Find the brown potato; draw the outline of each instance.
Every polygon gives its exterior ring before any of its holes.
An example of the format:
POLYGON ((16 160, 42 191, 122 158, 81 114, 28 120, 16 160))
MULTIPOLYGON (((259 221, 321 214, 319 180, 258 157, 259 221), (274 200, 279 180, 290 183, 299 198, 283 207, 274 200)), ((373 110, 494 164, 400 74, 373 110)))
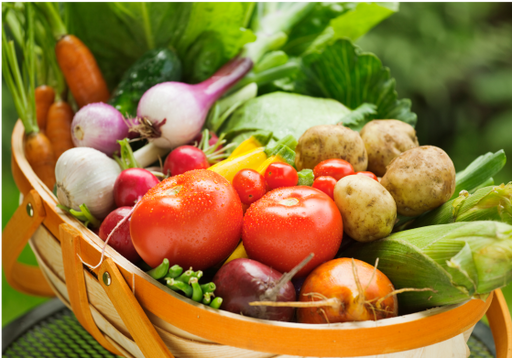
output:
POLYGON ((324 160, 331 159, 342 159, 348 161, 353 167, 355 171, 364 171, 367 167, 367 153, 363 142, 358 132, 352 130, 341 125, 318 125, 310 128, 299 138, 296 153, 295 164, 298 171, 305 169, 313 169, 319 163, 324 160))
POLYGON ((398 213, 405 216, 416 216, 439 206, 448 201, 453 194, 455 189, 455 169, 452 161, 448 155, 440 148, 433 146, 422 146, 408 150, 397 157, 388 165, 386 174, 382 178, 381 183, 391 194, 395 200, 397 205, 398 213))
POLYGON ((386 172, 386 168, 393 159, 402 153, 419 145, 415 129, 410 125, 402 121, 396 120, 374 120, 367 123, 361 130, 360 135, 365 145, 368 157, 368 170, 379 176, 383 176, 386 172))
POLYGON ((362 242, 371 242, 386 237, 391 233, 397 217, 397 208, 394 199, 390 194, 380 183, 375 180, 363 175, 349 175, 339 180, 335 186, 334 191, 334 199, 342 215, 344 231, 351 237, 356 240, 362 242))

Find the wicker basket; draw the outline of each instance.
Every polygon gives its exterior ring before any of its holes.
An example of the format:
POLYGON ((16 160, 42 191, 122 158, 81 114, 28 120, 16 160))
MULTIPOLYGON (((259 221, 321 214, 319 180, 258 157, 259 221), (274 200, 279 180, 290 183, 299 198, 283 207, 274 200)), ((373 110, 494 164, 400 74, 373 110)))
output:
POLYGON ((244 358, 305 356, 312 357, 374 357, 385 358, 467 357, 469 353, 466 342, 475 324, 486 314, 492 329, 499 358, 512 358, 512 322, 502 292, 497 290, 486 300, 471 300, 463 304, 432 309, 427 311, 379 321, 317 325, 273 322, 245 317, 195 303, 164 287, 109 247, 105 250, 105 257, 98 269, 88 270, 81 261, 95 265, 100 262, 103 242, 79 222, 58 209, 55 196, 36 176, 24 157, 23 145, 24 131, 19 120, 12 135, 12 172, 17 185, 24 197, 23 202, 4 229, 3 236, 3 264, 8 282, 18 291, 43 296, 57 296, 72 309, 81 324, 101 344, 113 353, 127 357, 240 357, 244 358), (24 265, 16 261, 27 241, 31 245, 39 264, 39 268, 24 265))

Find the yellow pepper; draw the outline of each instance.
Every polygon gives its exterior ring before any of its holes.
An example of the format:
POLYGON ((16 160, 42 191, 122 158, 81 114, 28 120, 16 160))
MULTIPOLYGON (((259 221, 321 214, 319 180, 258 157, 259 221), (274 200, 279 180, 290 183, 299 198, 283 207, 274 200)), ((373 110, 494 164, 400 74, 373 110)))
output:
POLYGON ((258 147, 243 154, 233 158, 229 158, 222 161, 208 168, 208 169, 213 171, 221 175, 231 182, 232 182, 233 178, 238 171, 248 168, 252 169, 257 168, 267 159, 267 155, 265 151, 265 147, 258 147))
POLYGON ((228 157, 227 159, 231 159, 245 153, 257 148, 262 147, 268 144, 272 137, 272 131, 267 134, 255 134, 250 137, 244 141, 237 147, 233 151, 228 157))
POLYGON ((286 145, 289 144, 294 147, 296 146, 296 140, 291 136, 286 136, 276 143, 278 144, 271 148, 261 146, 251 150, 233 158, 228 158, 208 168, 208 169, 216 172, 232 182, 233 178, 240 170, 244 169, 263 170, 263 174, 269 164, 274 161, 283 161, 292 165, 294 164, 295 152, 286 145))

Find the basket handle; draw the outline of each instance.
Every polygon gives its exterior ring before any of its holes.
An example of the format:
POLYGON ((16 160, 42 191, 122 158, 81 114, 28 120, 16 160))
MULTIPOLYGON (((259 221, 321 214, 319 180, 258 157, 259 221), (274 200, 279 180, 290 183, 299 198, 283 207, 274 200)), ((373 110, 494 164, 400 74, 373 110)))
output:
POLYGON ((174 358, 168 349, 160 336, 135 297, 113 260, 107 257, 100 266, 98 278, 117 311, 137 344, 143 353, 145 357, 174 358))
POLYGON ((494 293, 493 299, 486 313, 493 336, 496 348, 496 352, 497 358, 512 358, 512 318, 504 296, 500 289, 496 289, 494 293))
MULTIPOLYGON (((98 279, 133 338, 141 350, 145 357, 151 357, 174 358, 169 351, 144 311, 136 299, 113 260, 106 256, 99 269, 98 279), (109 277, 109 281, 103 278, 109 277)), ((106 338, 94 321, 89 305, 84 274, 84 266, 79 257, 81 253, 81 242, 83 238, 79 230, 68 224, 59 225, 59 234, 61 243, 66 284, 72 309, 81 325, 104 347, 115 354, 122 355, 106 338)))
POLYGON ((105 337, 94 321, 89 305, 84 274, 83 272, 84 268, 80 258, 79 260, 81 234, 77 229, 68 224, 63 223, 59 225, 59 235, 61 243, 64 270, 69 299, 71 307, 77 319, 80 323, 104 348, 117 355, 122 355, 105 337))
POLYGON ((23 293, 32 295, 48 297, 54 297, 55 293, 51 288, 39 267, 25 264, 17 261, 18 258, 28 241, 42 223, 46 215, 42 200, 37 191, 31 190, 24 198, 23 202, 16 210, 4 229, 2 235, 2 255, 3 267, 7 281, 11 287, 23 293))

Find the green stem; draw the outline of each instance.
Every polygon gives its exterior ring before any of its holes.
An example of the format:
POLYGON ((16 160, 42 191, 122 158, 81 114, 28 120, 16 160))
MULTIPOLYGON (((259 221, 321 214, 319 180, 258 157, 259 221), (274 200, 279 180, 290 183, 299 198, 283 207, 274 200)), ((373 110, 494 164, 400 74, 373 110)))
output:
POLYGON ((283 137, 272 146, 267 145, 265 149, 265 153, 269 156, 276 155, 284 146, 287 147, 293 151, 296 147, 298 143, 294 136, 292 135, 288 135, 284 137, 283 137))
POLYGON ((54 36, 56 40, 60 40, 63 37, 68 33, 67 29, 62 20, 55 5, 57 3, 44 2, 36 3, 36 5, 45 15, 49 23, 52 30, 54 36))
POLYGON ((270 69, 275 67, 285 65, 288 61, 288 55, 284 51, 278 50, 280 51, 273 51, 266 54, 263 57, 254 67, 252 71, 256 74, 270 69))
POLYGON ((252 60, 254 64, 258 63, 263 56, 268 52, 272 50, 276 50, 285 44, 287 40, 287 35, 283 32, 280 31, 271 35, 268 35, 264 33, 258 33, 257 35, 258 37, 256 41, 249 43, 245 46, 241 56, 249 58, 252 60))
POLYGON ((274 67, 264 71, 257 73, 253 71, 250 72, 235 85, 232 87, 228 93, 238 90, 243 87, 251 83, 255 83, 260 87, 267 84, 279 79, 288 77, 292 75, 298 71, 300 67, 296 61, 290 61, 283 65, 274 67))
POLYGON ((124 138, 123 140, 118 140, 120 147, 120 158, 116 155, 113 157, 120 166, 123 171, 130 168, 138 168, 140 167, 135 159, 133 151, 129 143, 128 138, 124 138))
POLYGON ((101 224, 101 221, 94 217, 90 212, 85 203, 79 206, 80 210, 75 210, 73 209, 60 204, 57 204, 56 206, 72 215, 79 220, 83 222, 88 227, 89 223, 90 224, 95 228, 99 228, 101 224))

